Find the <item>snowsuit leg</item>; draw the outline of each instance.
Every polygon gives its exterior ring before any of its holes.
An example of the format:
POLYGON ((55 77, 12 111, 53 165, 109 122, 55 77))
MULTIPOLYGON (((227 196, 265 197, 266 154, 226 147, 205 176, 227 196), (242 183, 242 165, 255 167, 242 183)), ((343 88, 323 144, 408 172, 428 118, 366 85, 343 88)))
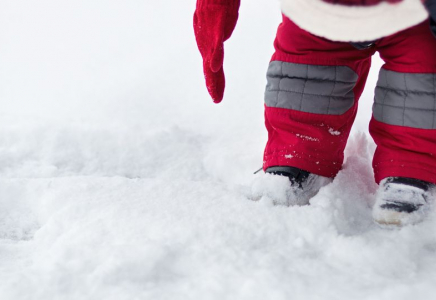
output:
POLYGON ((330 41, 313 35, 297 26, 287 17, 283 16, 283 21, 279 26, 275 42, 275 52, 270 63, 267 74, 268 81, 265 94, 265 121, 268 132, 268 140, 264 154, 264 170, 273 166, 293 166, 322 176, 333 177, 339 172, 343 163, 343 153, 349 133, 357 112, 358 100, 363 90, 370 66, 371 59, 374 49, 358 50, 348 43, 330 41))
POLYGON ((370 123, 370 132, 377 146, 373 161, 373 167, 377 184, 384 178, 392 176, 409 177, 431 182, 436 184, 436 41, 429 28, 427 21, 418 25, 383 39, 376 43, 377 49, 385 63, 380 72, 375 94, 375 100, 373 108, 373 117, 370 123))

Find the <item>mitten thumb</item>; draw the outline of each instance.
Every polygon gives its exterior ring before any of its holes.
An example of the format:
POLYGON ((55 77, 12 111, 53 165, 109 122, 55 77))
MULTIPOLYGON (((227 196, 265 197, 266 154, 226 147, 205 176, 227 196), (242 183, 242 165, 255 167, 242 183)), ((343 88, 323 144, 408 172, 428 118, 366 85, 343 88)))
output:
POLYGON ((222 101, 224 93, 225 85, 225 78, 223 68, 219 69, 217 72, 213 72, 208 65, 204 64, 204 71, 206 82, 206 86, 208 91, 214 102, 215 103, 219 103, 222 101))
POLYGON ((216 44, 214 48, 211 56, 210 67, 212 72, 218 72, 223 67, 224 53, 224 46, 222 40, 216 44))

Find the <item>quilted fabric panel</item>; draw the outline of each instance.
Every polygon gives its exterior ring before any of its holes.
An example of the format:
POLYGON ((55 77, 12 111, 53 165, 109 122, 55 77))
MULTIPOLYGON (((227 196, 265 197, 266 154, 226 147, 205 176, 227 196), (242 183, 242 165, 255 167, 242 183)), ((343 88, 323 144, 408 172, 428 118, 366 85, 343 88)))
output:
POLYGON ((381 69, 375 93, 375 101, 373 107, 373 114, 375 119, 388 124, 423 129, 436 129, 436 74, 426 74, 402 73, 381 69))
POLYGON ((275 107, 289 109, 318 114, 336 115, 340 115, 344 113, 353 106, 355 100, 353 89, 357 83, 358 76, 353 70, 345 66, 326 66, 299 64, 276 61, 272 61, 269 66, 267 73, 267 85, 265 93, 265 104, 269 107, 275 107))

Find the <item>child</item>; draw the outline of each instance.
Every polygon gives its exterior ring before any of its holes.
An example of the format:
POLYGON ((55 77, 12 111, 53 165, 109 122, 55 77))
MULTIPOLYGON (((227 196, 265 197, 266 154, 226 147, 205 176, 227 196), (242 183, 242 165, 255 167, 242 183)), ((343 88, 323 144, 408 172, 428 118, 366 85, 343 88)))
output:
MULTIPOLYGON (((436 39, 432 34, 436 34, 436 0, 282 0, 283 21, 279 26, 274 44, 275 48, 267 73, 267 85, 265 95, 265 121, 268 132, 268 140, 265 151, 263 168, 265 172, 288 177, 294 190, 293 203, 307 203, 313 194, 303 192, 318 189, 333 179, 342 167, 343 154, 349 133, 357 112, 358 100, 363 90, 370 66, 372 56, 377 50, 385 63, 380 72, 375 94, 372 118, 369 129, 377 147, 373 160, 375 179, 379 186, 373 213, 374 221, 383 224, 405 225, 421 221, 428 210, 431 197, 430 191, 436 183, 436 39)), ((202 56, 207 88, 214 102, 219 103, 223 97, 225 82, 223 68, 223 42, 230 37, 237 21, 240 0, 198 0, 194 20, 194 28, 198 46, 202 56)))

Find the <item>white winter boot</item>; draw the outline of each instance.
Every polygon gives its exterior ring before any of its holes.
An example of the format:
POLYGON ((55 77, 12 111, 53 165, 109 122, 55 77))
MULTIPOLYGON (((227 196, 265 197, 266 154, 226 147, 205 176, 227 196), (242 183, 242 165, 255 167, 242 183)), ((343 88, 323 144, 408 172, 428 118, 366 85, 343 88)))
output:
POLYGON ((391 225, 402 226, 421 222, 426 216, 430 208, 433 197, 430 190, 435 186, 430 183, 416 179, 400 177, 389 177, 381 181, 379 188, 376 195, 376 201, 373 210, 373 217, 376 222, 383 225, 391 225))
POLYGON ((275 200, 275 204, 280 204, 289 206, 296 205, 305 205, 309 204, 309 200, 315 196, 322 187, 332 182, 333 179, 314 174, 295 167, 283 166, 278 166, 274 167, 271 167, 266 170, 266 173, 276 175, 287 177, 289 180, 285 198, 285 201, 275 200))

